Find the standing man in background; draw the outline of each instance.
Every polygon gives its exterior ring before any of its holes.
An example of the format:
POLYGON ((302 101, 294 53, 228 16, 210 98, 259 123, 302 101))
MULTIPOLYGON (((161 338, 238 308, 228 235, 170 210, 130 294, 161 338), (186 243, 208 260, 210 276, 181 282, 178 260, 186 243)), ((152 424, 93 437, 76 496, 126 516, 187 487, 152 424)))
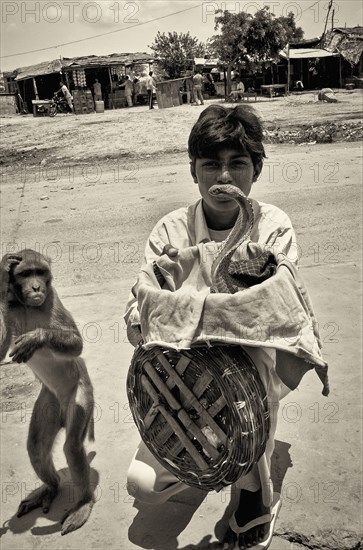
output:
POLYGON ((97 78, 95 81, 93 85, 94 99, 94 101, 101 101, 102 99, 102 94, 101 85, 97 78))
POLYGON ((153 109, 153 96, 154 84, 153 73, 154 72, 150 71, 146 81, 146 87, 148 95, 148 99, 149 109, 153 109))
POLYGON ((199 105, 198 100, 200 100, 201 105, 204 105, 204 101, 202 93, 202 89, 203 77, 200 73, 200 72, 197 68, 195 75, 193 76, 194 96, 194 100, 197 105, 199 105))
POLYGON ((133 89, 133 83, 130 79, 129 75, 126 75, 125 79, 126 78, 125 82, 120 85, 119 88, 124 88, 125 90, 125 96, 127 103, 128 107, 132 107, 133 105, 132 97, 133 89))

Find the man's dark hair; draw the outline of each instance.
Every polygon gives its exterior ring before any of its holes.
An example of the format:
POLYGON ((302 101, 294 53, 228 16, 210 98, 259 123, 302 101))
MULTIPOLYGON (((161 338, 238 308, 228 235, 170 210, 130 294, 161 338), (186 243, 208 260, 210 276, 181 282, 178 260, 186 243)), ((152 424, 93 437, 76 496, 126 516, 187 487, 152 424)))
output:
POLYGON ((266 157, 264 147, 262 143, 263 135, 262 123, 253 108, 249 106, 237 106, 233 108, 227 108, 220 105, 211 105, 204 110, 200 115, 198 120, 193 127, 190 134, 188 144, 188 152, 191 160, 204 157, 215 158, 219 150, 226 147, 248 151, 255 167, 260 162, 266 157))

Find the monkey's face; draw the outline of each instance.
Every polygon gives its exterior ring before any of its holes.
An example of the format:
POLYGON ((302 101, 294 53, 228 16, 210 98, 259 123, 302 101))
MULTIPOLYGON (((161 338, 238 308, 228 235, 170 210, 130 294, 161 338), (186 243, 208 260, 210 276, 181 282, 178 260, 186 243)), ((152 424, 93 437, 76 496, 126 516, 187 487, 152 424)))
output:
POLYGON ((38 254, 31 256, 23 253, 21 262, 14 267, 10 278, 9 289, 12 295, 11 297, 29 307, 40 307, 44 302, 47 296, 48 290, 51 280, 51 274, 48 263, 42 255, 38 254))

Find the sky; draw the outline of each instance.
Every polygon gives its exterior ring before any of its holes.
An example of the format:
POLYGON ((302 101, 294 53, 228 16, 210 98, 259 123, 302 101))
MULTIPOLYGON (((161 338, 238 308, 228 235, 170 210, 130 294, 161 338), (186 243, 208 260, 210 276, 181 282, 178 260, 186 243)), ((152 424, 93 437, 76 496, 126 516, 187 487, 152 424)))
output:
MULTIPOLYGON (((305 32, 305 38, 320 36, 323 31, 327 12, 328 0, 243 0, 232 2, 212 2, 193 0, 134 0, 130 1, 112 0, 41 0, 37 1, 23 0, 0 0, 1 10, 0 66, 2 71, 6 71, 40 62, 63 57, 72 57, 86 55, 102 55, 124 52, 150 52, 150 46, 158 32, 187 32, 204 42, 214 34, 214 16, 217 9, 228 10, 232 12, 246 11, 252 14, 267 4, 276 16, 286 15, 290 11, 294 12, 297 23, 305 32)), ((334 0, 335 15, 334 26, 349 26, 362 25, 362 9, 363 3, 359 0, 334 0)))

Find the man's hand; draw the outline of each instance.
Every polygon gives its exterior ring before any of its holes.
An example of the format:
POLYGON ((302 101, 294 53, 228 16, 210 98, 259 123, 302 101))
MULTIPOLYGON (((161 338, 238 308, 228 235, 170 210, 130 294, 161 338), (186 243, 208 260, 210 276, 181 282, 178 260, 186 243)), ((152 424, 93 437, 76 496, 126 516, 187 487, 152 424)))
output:
POLYGON ((178 249, 174 247, 170 244, 166 244, 163 249, 162 254, 167 254, 170 258, 174 258, 178 256, 178 249))

